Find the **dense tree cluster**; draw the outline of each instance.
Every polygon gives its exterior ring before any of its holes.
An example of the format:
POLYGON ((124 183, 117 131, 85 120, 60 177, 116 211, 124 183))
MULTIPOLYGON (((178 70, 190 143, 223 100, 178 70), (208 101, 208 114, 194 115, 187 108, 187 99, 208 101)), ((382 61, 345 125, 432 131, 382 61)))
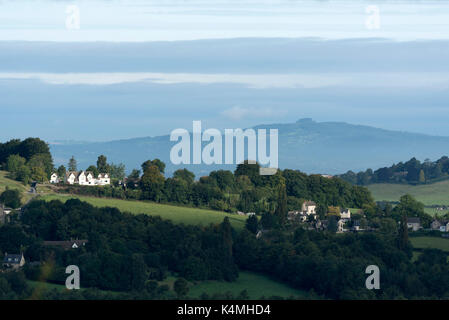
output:
POLYGON ((421 162, 414 157, 405 163, 401 162, 390 167, 386 167, 373 171, 371 168, 363 172, 355 173, 351 171, 339 176, 344 180, 357 185, 366 185, 376 183, 396 183, 419 184, 430 183, 449 178, 449 158, 445 156, 434 162, 427 159, 423 162, 421 162))
MULTIPOLYGON (((24 251, 28 262, 23 271, 28 279, 64 283, 65 279, 65 266, 73 264, 80 266, 82 287, 123 292, 122 298, 172 299, 185 297, 189 289, 185 280, 202 280, 211 279, 234 281, 238 276, 238 270, 247 270, 261 273, 300 289, 310 292, 315 296, 336 299, 350 299, 449 298, 449 266, 447 262, 447 253, 439 250, 424 250, 416 261, 412 263, 411 246, 407 236, 402 234, 396 223, 389 225, 383 223, 378 232, 355 234, 335 234, 331 232, 316 232, 297 227, 288 230, 276 229, 265 233, 259 239, 250 230, 255 218, 249 218, 246 229, 238 233, 233 230, 226 218, 221 224, 204 227, 176 225, 156 217, 123 213, 114 208, 97 208, 78 200, 69 200, 64 204, 59 201, 32 201, 26 209, 18 222, 0 226, 0 253, 24 251), (87 246, 74 250, 63 250, 43 246, 42 240, 65 240, 70 238, 89 239, 87 246), (381 273, 381 290, 369 290, 365 289, 366 267, 373 264, 379 266, 381 273), (173 291, 158 283, 170 273, 178 276, 173 291), (32 261, 40 261, 41 265, 33 266, 32 261)), ((30 293, 20 272, 13 276, 0 276, 0 297, 21 298, 30 293)), ((109 298, 109 293, 91 290, 78 293, 46 292, 42 299, 70 299, 109 298)), ((410 206, 414 206, 410 199, 404 199, 403 208, 390 215, 399 215, 410 206)), ((219 297, 204 296, 204 298, 227 298, 225 294, 219 297)))
POLYGON ((114 208, 97 208, 78 200, 69 200, 64 204, 58 201, 47 202, 41 201, 32 201, 22 215, 20 224, 3 226, 0 231, 0 249, 4 252, 18 252, 21 246, 26 247, 26 254, 29 260, 45 262, 38 270, 29 270, 28 274, 31 278, 41 276, 42 268, 46 268, 48 276, 47 280, 64 283, 65 279, 64 267, 73 264, 79 266, 83 276, 81 280, 83 287, 94 287, 106 290, 122 291, 143 290, 150 280, 162 280, 168 272, 176 273, 188 280, 203 280, 210 279, 232 281, 236 279, 238 271, 233 259, 232 252, 234 234, 228 220, 217 226, 200 227, 177 225, 159 218, 145 215, 135 215, 123 213, 114 208), (50 250, 42 244, 42 240, 66 240, 74 238, 89 239, 88 245, 78 250, 50 250))
POLYGON ((0 166, 5 170, 9 171, 13 179, 26 183, 32 181, 44 182, 48 179, 53 169, 53 161, 48 144, 38 138, 29 138, 22 141, 17 139, 15 139, 5 143, 0 143, 0 166))
POLYGON ((447 253, 433 249, 424 250, 416 262, 411 261, 411 247, 399 248, 398 243, 399 234, 396 228, 392 232, 355 234, 351 233, 337 235, 332 233, 308 231, 299 228, 292 234, 285 234, 276 230, 264 235, 263 239, 257 239, 248 231, 241 232, 236 239, 234 247, 234 257, 240 269, 263 273, 300 289, 315 292, 327 298, 338 299, 418 299, 426 298, 444 299, 449 297, 449 285, 447 253), (381 290, 367 290, 365 286, 366 275, 365 270, 368 265, 376 265, 380 267, 381 290))

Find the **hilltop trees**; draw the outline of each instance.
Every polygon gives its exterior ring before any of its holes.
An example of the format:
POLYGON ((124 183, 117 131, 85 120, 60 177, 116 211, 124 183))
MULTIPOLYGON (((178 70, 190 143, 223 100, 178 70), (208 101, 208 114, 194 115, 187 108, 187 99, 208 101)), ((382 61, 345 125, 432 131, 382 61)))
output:
POLYGON ((12 140, 3 144, 0 143, 0 163, 4 169, 8 170, 12 178, 22 182, 27 183, 31 180, 39 181, 41 182, 48 179, 53 169, 53 160, 47 143, 37 138, 29 138, 23 141, 19 140, 12 140))
POLYGON ((364 172, 355 173, 351 171, 339 176, 343 179, 353 184, 362 185, 366 185, 376 183, 398 183, 421 184, 436 181, 443 179, 449 179, 449 158, 445 156, 434 162, 427 159, 423 162, 421 162, 414 157, 405 163, 401 162, 390 167, 379 168, 378 170, 369 169, 364 172))
MULTIPOLYGON (((328 206, 337 206, 347 208, 376 208, 368 189, 360 186, 352 186, 348 183, 338 178, 329 179, 318 175, 309 175, 293 170, 279 170, 272 176, 261 176, 259 172, 260 165, 246 162, 237 166, 235 172, 224 170, 212 171, 208 176, 204 176, 195 182, 195 175, 185 168, 176 170, 171 178, 164 178, 165 163, 158 159, 145 161, 142 165, 144 175, 140 176, 140 170, 134 170, 129 176, 125 186, 112 185, 107 188, 71 187, 72 192, 89 195, 148 200, 206 207, 216 210, 231 212, 242 211, 246 213, 253 212, 261 215, 267 213, 274 217, 266 217, 260 221, 264 227, 282 225, 286 222, 288 210, 299 210, 304 200, 312 200, 319 204, 321 216, 323 219, 328 206)), ((124 179, 124 165, 107 164, 106 156, 100 156, 97 164, 101 167, 107 166, 112 178, 119 180, 124 179)), ((92 166, 87 169, 95 173, 101 173, 96 167, 92 166)))

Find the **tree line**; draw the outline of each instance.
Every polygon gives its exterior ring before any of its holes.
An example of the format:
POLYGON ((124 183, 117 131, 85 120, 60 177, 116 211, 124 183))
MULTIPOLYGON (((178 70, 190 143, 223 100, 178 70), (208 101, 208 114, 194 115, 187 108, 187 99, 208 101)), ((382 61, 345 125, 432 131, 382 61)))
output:
POLYGON ((413 158, 406 162, 401 162, 390 167, 385 167, 375 170, 369 169, 356 173, 349 171, 346 173, 339 176, 342 179, 355 185, 367 185, 377 183, 395 183, 420 184, 431 183, 449 178, 449 159, 447 156, 443 156, 438 160, 433 162, 427 158, 424 162, 421 162, 415 158, 413 158))
POLYGON ((238 165, 234 172, 227 170, 212 171, 209 175, 203 176, 196 180, 194 173, 186 169, 179 169, 175 171, 172 177, 164 177, 165 163, 158 159, 143 162, 141 170, 133 170, 122 185, 116 184, 100 188, 87 186, 64 186, 60 188, 60 192, 103 197, 111 197, 123 199, 149 200, 161 203, 172 203, 189 206, 202 207, 229 212, 244 211, 242 212, 268 213, 273 214, 277 208, 282 207, 280 214, 286 216, 288 210, 300 210, 303 202, 307 200, 312 200, 320 204, 323 212, 330 206, 352 207, 360 208, 374 203, 369 191, 365 187, 353 186, 339 178, 328 179, 319 175, 308 175, 296 170, 280 170, 274 175, 262 177, 259 173, 260 165, 246 162, 238 165), (283 197, 283 202, 279 204, 279 197, 283 197))

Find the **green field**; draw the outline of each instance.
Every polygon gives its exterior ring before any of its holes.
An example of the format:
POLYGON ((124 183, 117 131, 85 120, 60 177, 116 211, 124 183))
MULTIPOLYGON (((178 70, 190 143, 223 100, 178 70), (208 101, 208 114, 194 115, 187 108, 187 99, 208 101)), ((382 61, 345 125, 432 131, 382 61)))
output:
POLYGON ((449 252, 449 239, 436 237, 410 237, 411 242, 414 247, 419 249, 432 248, 438 249, 449 252))
MULTIPOLYGON (((211 295, 218 293, 223 294, 229 291, 236 298, 243 290, 247 290, 249 298, 256 300, 262 297, 269 297, 274 296, 286 298, 293 297, 297 299, 305 299, 309 295, 303 291, 297 290, 286 285, 272 280, 265 276, 250 272, 245 272, 241 271, 237 280, 233 282, 209 281, 205 281, 190 283, 188 297, 192 299, 198 299, 204 292, 211 295)), ((65 291, 66 289, 64 285, 55 284, 28 280, 27 281, 33 291, 32 299, 33 298, 38 300, 43 291, 55 289, 65 291)), ((171 276, 160 282, 159 285, 167 284, 173 291, 173 284, 177 278, 171 276)), ((108 291, 102 291, 113 294, 118 292, 108 291)))
POLYGON ((239 272, 239 278, 234 282, 204 281, 191 287, 188 296, 194 298, 199 298, 202 293, 205 292, 210 295, 217 293, 231 292, 236 298, 242 291, 246 289, 250 299, 258 299, 264 296, 267 298, 272 296, 276 296, 285 298, 294 297, 297 299, 303 299, 307 297, 307 293, 303 291, 297 290, 286 285, 272 280, 262 275, 249 272, 239 272))
POLYGON ((32 197, 29 193, 28 195, 29 188, 30 187, 26 186, 22 183, 8 178, 7 177, 8 172, 4 171, 0 171, 0 193, 2 193, 7 187, 11 189, 15 189, 19 190, 22 194, 22 201, 23 203, 27 201, 32 197))
POLYGON ((449 205, 449 180, 444 181, 426 185, 417 185, 419 186, 396 184, 378 184, 368 185, 367 187, 371 192, 376 201, 398 201, 402 195, 409 194, 416 198, 419 201, 423 203, 427 206, 432 205, 449 205))
POLYGON ((241 229, 245 226, 246 217, 218 211, 194 208, 161 204, 145 201, 135 201, 106 198, 100 198, 75 195, 62 195, 50 194, 41 196, 39 198, 47 201, 56 200, 60 200, 64 202, 72 198, 76 198, 89 203, 97 207, 115 207, 124 212, 129 212, 135 214, 145 214, 159 216, 165 219, 170 220, 175 223, 181 223, 193 225, 205 225, 221 223, 225 217, 228 217, 233 227, 237 229, 241 229))

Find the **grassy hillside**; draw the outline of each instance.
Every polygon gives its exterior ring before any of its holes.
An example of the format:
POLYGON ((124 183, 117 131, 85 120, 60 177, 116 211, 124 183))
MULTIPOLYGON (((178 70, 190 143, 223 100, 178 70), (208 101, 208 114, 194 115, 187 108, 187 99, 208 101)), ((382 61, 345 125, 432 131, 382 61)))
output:
POLYGON ((22 203, 24 203, 30 199, 31 198, 31 194, 27 194, 30 188, 19 182, 8 178, 8 176, 7 178, 8 172, 4 171, 0 171, 0 193, 2 193, 7 187, 11 189, 18 189, 22 194, 22 203))
POLYGON ((41 196, 38 198, 48 201, 57 199, 64 202, 72 198, 77 198, 98 207, 115 207, 124 212, 129 212, 135 214, 145 213, 149 215, 160 216, 165 219, 171 220, 175 223, 182 223, 194 225, 207 225, 211 223, 219 223, 223 221, 224 217, 229 217, 231 223, 234 228, 239 229, 243 228, 247 217, 245 217, 218 211, 193 208, 154 203, 154 202, 133 201, 107 198, 99 198, 75 195, 62 195, 50 194, 41 196))
POLYGON ((430 248, 438 249, 449 252, 449 239, 434 237, 411 237, 410 240, 412 244, 415 248, 421 249, 430 248))
POLYGON ((399 201, 399 199, 402 195, 409 194, 413 196, 418 200, 427 206, 436 204, 441 205, 449 205, 449 181, 444 181, 431 184, 414 186, 411 185, 391 184, 375 184, 367 186, 371 192, 376 201, 380 201, 384 200, 389 201, 399 201))

